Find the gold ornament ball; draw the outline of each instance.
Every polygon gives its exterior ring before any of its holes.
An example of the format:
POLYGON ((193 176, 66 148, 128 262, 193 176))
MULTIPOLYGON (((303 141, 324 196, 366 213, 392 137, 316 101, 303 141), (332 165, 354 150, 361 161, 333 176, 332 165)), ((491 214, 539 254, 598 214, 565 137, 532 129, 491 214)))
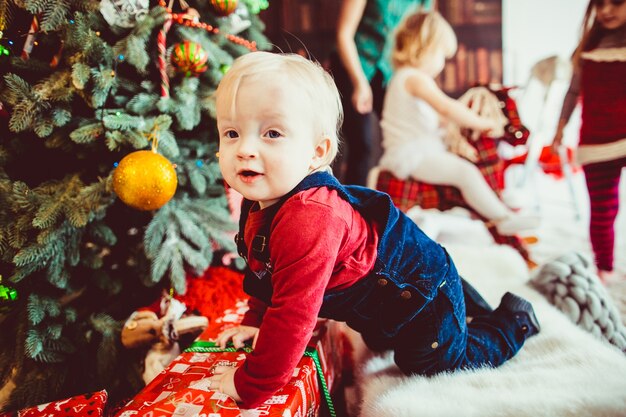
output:
POLYGON ((162 155, 148 150, 143 150, 130 153, 123 158, 119 163, 113 174, 113 189, 120 199, 126 204, 136 209, 146 211, 158 209, 167 203, 175 193, 177 185, 177 177, 172 163, 162 155))

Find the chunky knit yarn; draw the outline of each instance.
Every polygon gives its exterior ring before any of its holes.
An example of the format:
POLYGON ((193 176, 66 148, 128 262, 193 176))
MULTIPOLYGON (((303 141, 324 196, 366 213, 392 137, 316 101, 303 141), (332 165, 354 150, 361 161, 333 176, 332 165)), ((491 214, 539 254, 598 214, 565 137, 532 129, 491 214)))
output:
POLYGON ((530 283, 553 304, 574 322, 597 337, 613 344, 626 353, 626 328, 621 321, 619 312, 600 280, 590 269, 591 262, 580 253, 570 252, 542 266, 532 279, 530 283))

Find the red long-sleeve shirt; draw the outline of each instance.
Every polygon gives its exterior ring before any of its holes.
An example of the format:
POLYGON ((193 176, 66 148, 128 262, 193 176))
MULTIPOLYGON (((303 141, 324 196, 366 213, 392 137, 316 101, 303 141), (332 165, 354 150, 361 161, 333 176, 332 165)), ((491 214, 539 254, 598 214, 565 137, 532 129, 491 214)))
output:
MULTIPOLYGON (((250 301, 250 309, 241 324, 261 327, 255 349, 236 373, 234 379, 237 391, 246 407, 254 407, 262 403, 288 382, 312 335, 322 303, 325 290, 347 288, 372 271, 375 262, 378 237, 375 228, 368 224, 359 213, 333 190, 324 187, 306 190, 287 200, 274 218, 271 229, 270 256, 273 266, 272 282, 273 294, 270 307, 254 297, 250 301)), ((243 235, 248 248, 252 247, 252 240, 264 223, 271 220, 274 211, 271 206, 263 210, 251 211, 243 235)), ((250 267, 255 271, 261 271, 264 265, 250 257, 250 267)))

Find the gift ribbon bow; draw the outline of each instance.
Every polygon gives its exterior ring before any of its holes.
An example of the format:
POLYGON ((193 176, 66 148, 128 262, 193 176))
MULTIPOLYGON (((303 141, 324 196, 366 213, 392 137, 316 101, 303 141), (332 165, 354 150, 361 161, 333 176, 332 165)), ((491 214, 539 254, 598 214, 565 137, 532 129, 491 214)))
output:
MULTIPOLYGON (((326 404, 331 417, 336 417, 336 413, 334 407, 328 387, 322 369, 318 352, 313 348, 309 347, 305 350, 304 355, 312 358, 314 362, 326 404)), ((195 341, 183 352, 213 353, 232 352, 243 351, 248 353, 252 352, 252 348, 246 346, 240 349, 232 347, 220 348, 215 342, 207 341, 195 341)))

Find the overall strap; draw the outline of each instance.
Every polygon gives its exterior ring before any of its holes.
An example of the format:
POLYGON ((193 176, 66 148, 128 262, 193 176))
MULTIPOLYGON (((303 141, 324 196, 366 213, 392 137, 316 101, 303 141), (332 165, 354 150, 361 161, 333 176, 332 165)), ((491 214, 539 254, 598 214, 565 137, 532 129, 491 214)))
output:
MULTIPOLYGON (((301 191, 311 188, 326 185, 339 185, 339 182, 330 174, 323 172, 318 172, 309 175, 292 190, 278 201, 275 205, 275 213, 277 213, 285 202, 291 197, 301 191)), ((269 249, 269 244, 270 230, 273 219, 264 224, 255 236, 252 243, 252 251, 256 259, 266 264, 270 262, 269 249)), ((239 225, 239 230, 235 237, 235 241, 239 255, 247 261, 248 259, 248 249, 244 239, 244 231, 249 213, 255 202, 243 198, 239 225)))
MULTIPOLYGON (((234 239, 237 246, 238 253, 244 260, 248 261, 248 249, 244 239, 244 230, 250 210, 254 204, 254 201, 243 198, 241 212, 239 223, 239 230, 234 239)), ((254 256, 263 262, 269 262, 269 252, 268 248, 269 238, 269 229, 271 222, 268 222, 267 225, 264 225, 254 239, 252 243, 252 250, 257 254, 254 256)))

